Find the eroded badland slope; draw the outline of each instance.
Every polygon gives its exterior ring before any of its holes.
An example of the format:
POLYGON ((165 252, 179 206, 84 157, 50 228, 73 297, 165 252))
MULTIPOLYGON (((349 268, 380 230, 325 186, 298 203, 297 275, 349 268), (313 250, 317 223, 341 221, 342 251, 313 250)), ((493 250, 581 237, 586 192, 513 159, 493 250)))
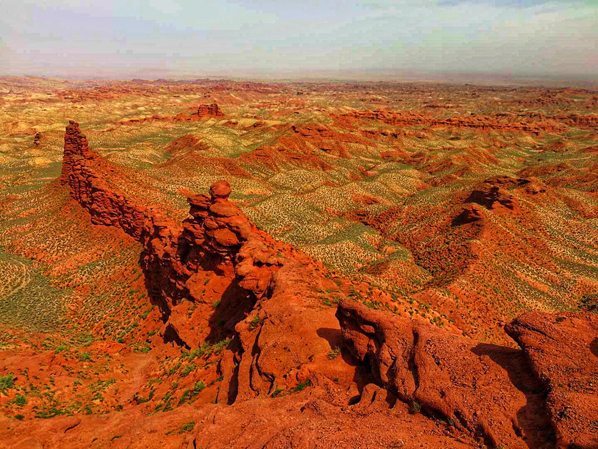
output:
POLYGON ((596 318, 598 225, 595 93, 582 90, 423 85, 271 84, 219 82, 118 82, 67 89, 51 82, 24 90, 3 79, 9 91, 2 96, 3 140, 1 274, 0 446, 13 447, 592 447, 598 446, 598 322, 596 318), (80 122, 56 120, 61 109, 80 122))

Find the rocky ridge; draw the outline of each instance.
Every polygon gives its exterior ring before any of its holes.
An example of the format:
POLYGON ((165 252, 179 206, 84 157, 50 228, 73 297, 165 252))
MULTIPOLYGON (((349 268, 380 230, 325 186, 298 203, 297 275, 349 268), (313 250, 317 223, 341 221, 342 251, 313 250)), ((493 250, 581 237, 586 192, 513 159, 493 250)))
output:
POLYGON ((193 195, 188 198, 191 217, 178 224, 154 208, 136 204, 105 182, 100 175, 107 173, 105 161, 88 147, 87 141, 76 123, 71 122, 66 130, 64 163, 61 182, 69 185, 72 197, 88 211, 94 224, 118 227, 142 244, 144 249, 140 261, 152 302, 160 307, 164 323, 162 335, 166 341, 173 341, 186 348, 197 347, 206 340, 214 341, 234 336, 225 358, 228 364, 223 367, 225 401, 234 402, 238 390, 245 395, 268 393, 282 386, 294 385, 302 380, 301 368, 312 363, 313 355, 320 352, 323 363, 330 344, 324 339, 304 339, 300 351, 293 332, 285 332, 283 328, 322 327, 335 325, 332 309, 323 307, 314 293, 316 289, 329 288, 335 285, 321 274, 322 268, 288 245, 277 242, 251 224, 245 215, 229 200, 230 186, 224 181, 213 184, 209 195, 193 195), (217 311, 213 307, 213 300, 221 301, 217 311), (283 350, 269 350, 273 344, 283 350))
MULTIPOLYGON (((219 367, 223 380, 217 402, 231 404, 269 395, 278 390, 308 381, 323 389, 343 370, 354 369, 360 388, 358 402, 363 408, 384 390, 387 408, 403 402, 431 417, 437 417, 491 447, 553 447, 552 426, 558 447, 596 447, 592 395, 595 386, 598 328, 591 314, 526 314, 506 328, 522 349, 487 345, 420 322, 372 310, 347 298, 341 299, 335 318, 334 309, 321 304, 319 293, 336 287, 324 268, 290 246, 276 241, 255 227, 229 199, 230 187, 225 180, 212 185, 209 195, 190 195, 190 216, 179 225, 154 208, 135 204, 102 179, 110 174, 107 162, 90 149, 77 124, 72 121, 66 129, 64 162, 61 183, 69 185, 71 196, 89 213, 94 224, 116 226, 144 245, 140 261, 152 300, 163 312, 162 338, 191 349, 210 339, 232 338, 219 367), (343 359, 329 359, 330 340, 343 347, 343 359), (572 406, 589 413, 562 412, 572 406), (216 312, 212 306, 213 297, 222 302, 216 312)), ((471 202, 491 208, 495 202, 509 203, 494 196, 495 181, 471 202)))

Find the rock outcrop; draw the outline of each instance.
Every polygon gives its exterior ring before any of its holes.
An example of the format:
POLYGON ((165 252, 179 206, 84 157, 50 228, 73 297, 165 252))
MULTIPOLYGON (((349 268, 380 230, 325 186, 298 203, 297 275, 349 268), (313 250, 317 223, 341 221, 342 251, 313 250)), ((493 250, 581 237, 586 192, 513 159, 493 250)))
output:
MULTIPOLYGON (((513 131, 526 132, 535 135, 539 135, 543 132, 553 132, 562 130, 562 127, 556 126, 552 123, 548 121, 528 121, 512 122, 501 120, 496 116, 481 116, 449 117, 445 119, 440 119, 429 115, 410 112, 401 112, 386 110, 375 110, 371 111, 357 111, 337 116, 343 118, 376 120, 394 126, 413 126, 422 125, 461 128, 473 128, 481 130, 513 131)), ((590 123, 587 119, 581 120, 583 117, 570 118, 568 122, 575 123, 590 123)))
POLYGON ((506 330, 520 345, 524 350, 534 373, 548 392, 547 408, 556 432, 559 447, 591 448, 598 447, 598 315, 589 313, 585 314, 564 313, 555 315, 539 313, 528 313, 521 316, 507 326, 506 330))
POLYGON ((73 171, 73 160, 76 158, 89 158, 93 156, 89 153, 89 146, 85 135, 81 133, 78 123, 69 120, 69 125, 66 127, 63 159, 62 164, 62 169, 60 181, 63 186, 69 182, 69 176, 73 171))
POLYGON ((516 198, 505 189, 496 185, 488 184, 484 183, 482 186, 472 191, 466 201, 469 203, 476 203, 483 206, 487 209, 492 210, 515 212, 519 210, 519 206, 516 198))
POLYGON ((41 132, 37 132, 34 137, 33 145, 37 147, 40 146, 42 139, 43 141, 43 136, 41 132))
POLYGON ((518 199, 508 190, 513 189, 527 195, 536 195, 546 192, 546 187, 540 180, 536 179, 515 178, 507 176, 499 176, 487 179, 471 192, 465 202, 459 215, 453 221, 453 225, 465 224, 480 221, 484 218, 482 206, 487 209, 496 212, 514 215, 521 213, 521 210, 518 199))
MULTIPOLYGON (((506 328, 522 349, 486 344, 438 328, 428 323, 373 310, 347 298, 327 276, 325 268, 291 246, 277 241, 255 227, 230 199, 231 187, 225 180, 213 184, 208 194, 189 195, 189 218, 178 224, 155 207, 139 204, 110 183, 120 170, 92 151, 76 123, 70 122, 65 135, 65 148, 61 184, 69 186, 71 196, 88 212, 93 223, 119 228, 143 245, 140 262, 151 301, 161 309, 163 324, 161 334, 164 340, 191 349, 208 342, 230 340, 217 369, 222 379, 216 399, 220 405, 260 400, 311 382, 325 390, 336 387, 340 374, 346 378, 344 387, 359 394, 355 410, 394 406, 397 399, 430 417, 434 417, 492 447, 554 447, 554 431, 560 447, 596 447, 598 348, 598 320, 591 314, 526 314, 506 328), (340 303, 336 311, 327 300, 322 302, 322 292, 335 290, 340 303), (342 357, 330 357, 331 348, 343 347, 342 357)), ((478 202, 491 209, 510 205, 492 190, 528 185, 517 180, 499 178, 490 180, 464 220, 478 221, 484 213, 478 202)), ((333 407, 328 401, 317 407, 333 407)))
MULTIPOLYGON (((530 434, 537 431, 532 423, 528 422, 527 417, 520 419, 517 413, 529 405, 530 400, 536 402, 541 398, 528 396, 512 382, 510 377, 526 370, 524 359, 519 351, 492 345, 488 345, 440 330, 429 324, 403 318, 392 318, 351 301, 342 301, 339 306, 337 316, 340 322, 344 340, 349 350, 358 360, 369 364, 379 384, 416 408, 448 420, 454 425, 477 435, 492 447, 527 447, 523 439, 541 440, 542 435, 530 434)), ((532 390, 535 385, 525 385, 532 390)))
POLYGON ((460 214, 453 220, 452 224, 457 225, 466 224, 480 221, 484 219, 483 211, 482 207, 475 203, 470 203, 463 206, 460 214))
POLYGON ((311 366, 319 361, 326 364, 330 346, 326 339, 317 336, 317 329, 323 327, 337 327, 333 309, 322 305, 315 292, 336 285, 323 276, 323 268, 292 247, 276 241, 250 223, 241 210, 228 200, 231 190, 228 182, 222 181, 213 184, 208 195, 199 194, 188 197, 190 217, 181 224, 176 223, 153 207, 138 204, 110 185, 103 177, 114 176, 118 170, 89 148, 87 141, 76 123, 71 122, 66 129, 64 163, 60 183, 69 185, 71 196, 90 214, 92 223, 120 228, 144 246, 140 261, 151 300, 160 307, 164 324, 162 331, 164 339, 188 348, 198 347, 204 342, 232 338, 222 367, 223 385, 221 398, 225 402, 233 403, 239 393, 244 398, 270 393, 273 389, 293 386, 309 374, 311 366), (298 335, 310 335, 302 340, 298 335))
POLYGON ((439 416, 458 427, 477 435, 491 447, 554 447, 553 426, 558 447, 597 448, 598 372, 598 320, 596 315, 567 313, 556 314, 534 313, 525 314, 507 326, 507 331, 522 347, 517 349, 482 343, 438 329, 432 325, 371 310, 353 301, 342 300, 336 313, 340 322, 345 346, 357 360, 371 367, 376 383, 404 401, 433 416, 439 416))
POLYGON ((179 113, 173 116, 162 116, 156 115, 137 118, 125 120, 118 122, 121 125, 134 125, 155 122, 173 122, 175 123, 200 121, 209 118, 223 117, 224 114, 216 103, 209 105, 200 105, 196 113, 191 114, 185 113, 179 113))
POLYGON ((214 103, 213 104, 207 105, 200 105, 198 108, 197 115, 199 116, 220 117, 224 116, 218 105, 219 104, 214 103))
POLYGON ((191 134, 189 134, 173 140, 165 148, 165 152, 173 156, 185 151, 203 151, 209 149, 208 145, 197 137, 191 134))

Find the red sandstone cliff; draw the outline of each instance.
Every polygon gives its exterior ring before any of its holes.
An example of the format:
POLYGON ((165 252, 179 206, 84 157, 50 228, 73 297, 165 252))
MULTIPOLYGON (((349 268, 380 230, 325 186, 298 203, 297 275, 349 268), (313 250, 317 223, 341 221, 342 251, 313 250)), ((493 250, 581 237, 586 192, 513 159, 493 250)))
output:
POLYGON ((223 117, 224 115, 218 104, 214 103, 210 105, 200 105, 196 113, 192 114, 184 113, 180 113, 173 116, 167 116, 167 117, 156 115, 149 117, 138 118, 125 120, 117 122, 122 125, 133 125, 151 122, 161 121, 164 122, 189 122, 202 120, 208 117, 223 117))
MULTIPOLYGON (((538 135, 542 132, 550 132, 563 129, 561 127, 549 122, 533 122, 529 121, 513 122, 502 121, 493 116, 481 116, 451 117, 444 119, 439 119, 423 114, 408 112, 398 112, 386 110, 376 110, 372 111, 359 111, 337 116, 341 118, 376 120, 394 126, 411 126, 416 125, 439 126, 445 126, 459 128, 474 128, 484 130, 520 131, 538 135)), ((553 117, 544 117, 547 119, 553 117)))
POLYGON ((88 211, 94 224, 116 226, 143 244, 141 262, 151 300, 161 308, 164 322, 162 334, 165 339, 189 348, 200 346, 205 340, 216 341, 233 336, 222 370, 224 402, 233 402, 239 392, 244 398, 272 392, 275 388, 292 386, 306 377, 310 367, 319 361, 326 364, 329 345, 324 338, 297 338, 297 335, 315 334, 315 330, 324 327, 337 327, 333 309, 321 305, 315 291, 335 285, 323 276, 321 267, 315 264, 306 256, 288 245, 275 241, 251 224, 242 211, 229 201, 230 186, 224 181, 213 184, 209 195, 194 195, 188 198, 191 217, 179 225, 153 208, 136 204, 103 180, 102 175, 107 173, 105 161, 88 147, 86 139, 76 123, 70 122, 65 135, 65 156, 61 182, 69 184, 71 196, 88 211), (216 312, 212 305, 214 300, 205 290, 216 293, 221 303, 216 312), (195 304, 190 314, 189 303, 195 304))

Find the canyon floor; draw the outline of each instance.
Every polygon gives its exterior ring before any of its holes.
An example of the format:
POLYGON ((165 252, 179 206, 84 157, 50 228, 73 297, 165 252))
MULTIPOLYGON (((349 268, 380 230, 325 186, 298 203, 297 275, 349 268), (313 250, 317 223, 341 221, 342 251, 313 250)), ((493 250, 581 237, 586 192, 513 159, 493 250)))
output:
POLYGON ((573 88, 455 85, 427 83, 264 83, 217 80, 175 81, 75 81, 28 77, 0 77, 0 448, 131 447, 238 448, 387 447, 598 448, 598 91, 573 88))

